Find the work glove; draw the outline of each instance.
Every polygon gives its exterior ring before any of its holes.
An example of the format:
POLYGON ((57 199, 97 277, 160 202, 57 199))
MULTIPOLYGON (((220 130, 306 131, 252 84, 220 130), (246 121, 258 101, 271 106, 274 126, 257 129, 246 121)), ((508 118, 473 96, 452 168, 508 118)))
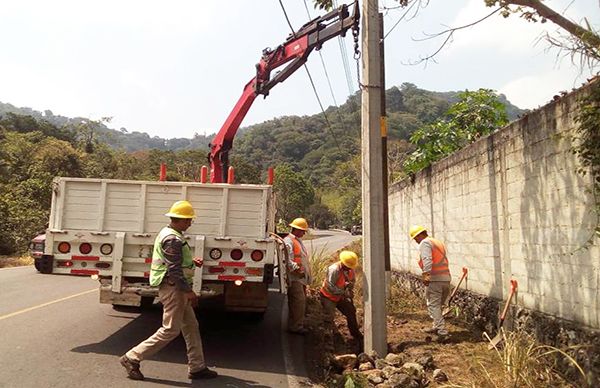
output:
POLYGON ((352 289, 348 289, 345 291, 345 295, 347 299, 352 300, 354 296, 354 293, 352 289))
POLYGON ((424 285, 427 286, 430 284, 431 278, 431 274, 428 272, 424 272, 422 275, 422 280, 424 285))

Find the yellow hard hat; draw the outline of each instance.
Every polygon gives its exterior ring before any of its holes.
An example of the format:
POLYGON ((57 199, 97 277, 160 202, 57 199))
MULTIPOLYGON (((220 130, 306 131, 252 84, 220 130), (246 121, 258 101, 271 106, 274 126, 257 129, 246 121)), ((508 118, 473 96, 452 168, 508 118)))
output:
POLYGON ((305 231, 308 230, 309 226, 307 220, 303 218, 297 218, 293 220, 289 225, 290 226, 293 228, 305 231))
POLYGON ((349 268, 354 269, 358 266, 358 256, 355 252, 346 250, 340 252, 339 257, 343 265, 349 268))
POLYGON ((422 226, 416 225, 415 225, 411 227, 409 231, 410 238, 413 239, 418 235, 423 232, 426 232, 426 228, 422 226))
POLYGON ((174 218, 188 219, 195 218, 195 213, 191 203, 189 201, 181 200, 183 201, 178 201, 173 204, 170 209, 170 211, 164 215, 169 217, 174 218))

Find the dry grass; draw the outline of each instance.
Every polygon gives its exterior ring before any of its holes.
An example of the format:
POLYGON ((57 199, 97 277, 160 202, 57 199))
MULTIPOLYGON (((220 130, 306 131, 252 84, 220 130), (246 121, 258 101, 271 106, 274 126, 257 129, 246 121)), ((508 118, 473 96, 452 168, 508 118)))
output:
MULTIPOLYGON (((558 358, 565 358, 580 373, 583 381, 585 381, 585 373, 579 364, 563 350, 551 346, 538 344, 530 334, 523 332, 513 332, 507 333, 502 330, 503 341, 499 346, 495 346, 494 350, 498 363, 503 366, 502 385, 496 384, 487 370, 482 366, 482 370, 485 382, 494 387, 540 387, 544 386, 563 387, 573 386, 571 382, 565 381, 555 368, 558 358)), ((486 335, 487 339, 491 339, 486 335)))
MULTIPOLYGON (((558 359, 570 361, 584 378, 583 369, 563 350, 536 343, 530 335, 520 332, 505 334, 503 346, 489 351, 487 341, 482 338, 481 334, 457 319, 447 319, 447 325, 451 335, 449 341, 439 342, 433 341, 420 330, 432 324, 427 314, 424 300, 403 287, 398 280, 392 278, 390 284, 386 301, 388 316, 388 343, 393 350, 403 352, 409 359, 413 360, 424 354, 433 354, 436 366, 444 370, 451 380, 443 385, 431 380, 430 387, 483 388, 550 387, 566 387, 583 386, 564 380, 555 368, 558 359)), ((348 384, 358 387, 363 386, 363 380, 354 375, 343 376, 326 375, 331 372, 326 365, 327 357, 322 356, 324 347, 323 338, 314 331, 306 342, 308 362, 314 368, 321 368, 321 372, 312 374, 314 379, 328 386, 343 387, 348 384)), ((313 281, 311 285, 312 290, 316 291, 320 288, 328 266, 337 260, 337 253, 328 255, 321 251, 314 252, 310 259, 313 281)), ((336 322, 341 335, 332 346, 335 354, 354 353, 352 339, 347 331, 344 318, 337 313, 336 322)), ((354 302, 358 309, 359 321, 362 322, 362 269, 358 268, 354 302)), ((320 316, 317 312, 320 306, 317 298, 311 301, 313 313, 313 327, 318 327, 320 316)), ((345 248, 361 253, 361 240, 345 248)))
POLYGON ((24 266, 33 265, 34 260, 30 255, 26 255, 24 256, 16 257, 4 256, 0 256, 0 268, 24 266))

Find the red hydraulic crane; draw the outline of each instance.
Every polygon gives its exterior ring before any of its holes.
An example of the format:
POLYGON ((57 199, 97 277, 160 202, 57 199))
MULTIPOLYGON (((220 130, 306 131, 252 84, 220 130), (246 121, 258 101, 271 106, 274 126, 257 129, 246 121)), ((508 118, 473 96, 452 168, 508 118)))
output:
POLYGON ((260 61, 256 66, 256 75, 244 88, 243 93, 210 145, 209 162, 211 167, 210 174, 210 183, 221 183, 227 181, 227 171, 229 166, 228 157, 229 151, 232 147, 233 139, 242 121, 256 97, 261 93, 265 98, 274 86, 286 79, 301 66, 305 63, 313 49, 319 50, 324 42, 338 36, 345 36, 348 29, 352 29, 356 42, 358 38, 359 16, 358 0, 349 6, 353 6, 353 10, 351 15, 347 5, 345 4, 330 12, 307 23, 297 31, 291 34, 284 43, 273 50, 269 48, 264 49, 260 61), (271 71, 289 62, 290 63, 271 78, 271 71))

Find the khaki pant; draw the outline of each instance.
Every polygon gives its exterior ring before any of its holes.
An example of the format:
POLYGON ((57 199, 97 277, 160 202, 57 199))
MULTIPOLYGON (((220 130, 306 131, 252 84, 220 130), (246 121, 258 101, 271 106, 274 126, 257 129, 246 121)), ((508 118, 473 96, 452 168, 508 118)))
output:
POLYGON ((321 294, 320 297, 325 316, 325 323, 331 328, 333 327, 335 310, 337 308, 346 318, 349 330, 352 336, 356 339, 362 340, 363 336, 359 329, 356 314, 356 309, 351 300, 344 298, 337 302, 337 303, 329 299, 321 294))
POLYGON ((288 330, 293 331, 297 331, 304 328, 304 321, 306 306, 306 286, 302 283, 298 281, 291 281, 288 290, 288 308, 289 312, 288 321, 288 330))
POLYGON ((433 320, 433 328, 438 330, 446 328, 445 327, 444 319, 442 313, 442 306, 448 297, 450 289, 450 281, 432 281, 426 288, 425 296, 427 304, 428 313, 433 320))
POLYGON ((163 313, 162 326, 150 337, 127 352, 126 356, 132 360, 139 362, 154 355, 182 333, 186 343, 189 373, 195 372, 206 368, 205 364, 199 326, 194 311, 183 292, 177 290, 175 286, 171 285, 166 280, 160 285, 159 292, 159 299, 163 305, 163 313))

